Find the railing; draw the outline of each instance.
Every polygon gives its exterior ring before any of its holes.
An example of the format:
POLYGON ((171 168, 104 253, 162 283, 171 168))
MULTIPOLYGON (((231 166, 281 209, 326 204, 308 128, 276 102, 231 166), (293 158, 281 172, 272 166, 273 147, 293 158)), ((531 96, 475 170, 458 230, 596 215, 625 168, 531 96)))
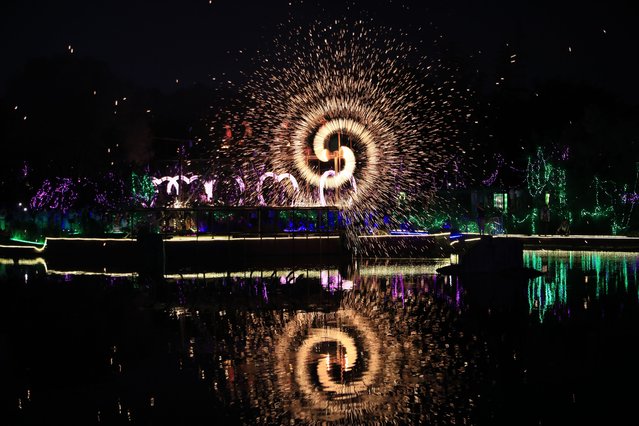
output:
POLYGON ((204 207, 200 208, 165 208, 136 210, 124 212, 108 212, 103 219, 105 223, 105 228, 113 234, 125 234, 133 237, 141 230, 170 236, 174 235, 213 236, 245 236, 256 237, 280 235, 324 235, 339 234, 342 229, 342 220, 339 210, 329 207, 204 207))

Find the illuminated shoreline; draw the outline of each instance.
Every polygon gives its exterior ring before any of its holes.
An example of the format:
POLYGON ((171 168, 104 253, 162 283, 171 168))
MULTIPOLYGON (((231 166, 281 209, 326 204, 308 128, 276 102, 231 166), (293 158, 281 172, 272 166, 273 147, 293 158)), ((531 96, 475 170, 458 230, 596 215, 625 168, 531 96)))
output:
MULTIPOLYGON (((290 249, 289 244, 297 242, 307 242, 314 244, 330 243, 330 248, 323 246, 326 254, 348 255, 348 252, 333 253, 341 243, 342 236, 333 234, 285 234, 268 236, 234 235, 208 235, 174 236, 162 239, 162 245, 178 255, 183 247, 217 247, 222 248, 228 245, 255 245, 250 251, 251 255, 260 254, 260 250, 264 251, 263 255, 274 255, 273 244, 284 249, 290 249)), ((491 238, 516 240, 522 242, 524 250, 579 251, 597 251, 626 253, 639 251, 639 237, 596 235, 572 235, 568 236, 511 234, 507 235, 492 235, 491 238)), ((379 243, 381 247, 390 248, 386 252, 382 251, 377 255, 371 257, 361 253, 352 257, 397 258, 430 258, 429 252, 416 250, 411 254, 412 244, 423 242, 438 242, 438 247, 449 244, 451 248, 457 246, 459 241, 472 242, 480 239, 480 234, 420 233, 399 234, 362 235, 357 238, 370 245, 379 243), (394 243, 402 247, 404 256, 393 252, 394 243)), ((136 249, 139 243, 136 239, 126 238, 53 237, 47 237, 42 245, 31 242, 15 240, 15 244, 0 244, 0 254, 4 257, 18 258, 22 256, 45 257, 56 251, 55 245, 63 244, 65 249, 74 248, 99 247, 104 250, 108 250, 110 254, 116 254, 119 250, 136 249)), ((313 254, 315 249, 309 249, 306 253, 305 248, 295 247, 295 255, 313 254)))

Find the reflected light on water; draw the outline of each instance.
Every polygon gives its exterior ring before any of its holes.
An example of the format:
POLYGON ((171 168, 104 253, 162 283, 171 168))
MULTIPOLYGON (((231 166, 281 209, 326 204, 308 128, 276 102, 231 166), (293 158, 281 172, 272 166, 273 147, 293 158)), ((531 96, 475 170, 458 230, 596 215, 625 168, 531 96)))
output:
MULTIPOLYGON (((380 396, 388 393, 389 383, 385 383, 382 371, 383 366, 381 361, 382 349, 380 339, 367 319, 350 309, 341 309, 334 313, 326 315, 315 313, 297 313, 288 323, 275 343, 277 364, 275 368, 277 373, 279 386, 285 401, 290 401, 290 409, 298 419, 309 420, 339 420, 347 417, 350 413, 361 410, 371 413, 381 410, 383 402, 380 396), (331 359, 331 353, 321 354, 327 343, 332 343, 335 353, 331 359), (332 367, 337 364, 337 373, 332 367), (293 365, 293 372, 287 367, 293 365), (320 324, 325 324, 320 328, 316 326, 320 324), (303 398, 294 398, 299 394, 303 398)), ((386 361, 390 362, 397 357, 392 348, 386 348, 386 361)))
POLYGON ((353 290, 342 293, 339 307, 333 311, 274 311, 267 315, 247 315, 240 321, 246 331, 246 343, 241 347, 247 363, 232 361, 236 371, 233 381, 224 376, 227 387, 215 387, 214 393, 227 396, 230 392, 237 404, 244 402, 243 392, 238 395, 238 385, 243 381, 252 406, 259 411, 260 424, 298 423, 311 424, 359 424, 378 419, 380 423, 415 424, 437 419, 468 424, 476 395, 468 395, 468 384, 475 371, 475 354, 484 350, 480 342, 472 338, 467 341, 455 332, 443 326, 459 295, 452 283, 444 284, 431 275, 363 275, 361 266, 352 276, 353 290), (446 303, 435 303, 435 297, 446 303), (445 292, 449 296, 439 299, 445 292))
MULTIPOLYGON (((358 261, 355 265, 259 269, 222 273, 169 274, 157 282, 145 280, 134 274, 122 277, 102 272, 92 274, 48 270, 42 261, 0 260, 0 275, 4 274, 12 328, 10 348, 15 354, 10 405, 19 421, 7 424, 62 424, 71 413, 80 424, 193 424, 187 420, 207 418, 197 424, 487 424, 509 424, 505 419, 527 424, 552 423, 553 416, 519 410, 533 399, 537 407, 558 407, 573 416, 575 398, 585 400, 582 389, 601 370, 601 376, 589 391, 593 402, 613 377, 599 364, 588 366, 625 340, 615 338, 586 340, 600 326, 603 317, 612 324, 622 310, 629 320, 627 342, 636 342, 637 274, 639 264, 636 253, 565 252, 525 251, 523 264, 544 272, 540 277, 495 280, 495 275, 472 283, 460 277, 436 275, 436 268, 447 265, 447 260, 358 261), (566 371, 583 381, 558 385, 555 377, 566 371), (41 347, 57 347, 46 357, 39 356, 41 347), (564 339, 567 333, 582 328, 576 339, 564 339), (74 398, 73 410, 63 404, 74 398), (51 422, 30 420, 51 416, 51 422), (503 415, 496 422, 493 413, 503 415)), ((624 356, 633 363, 621 364, 625 370, 635 365, 632 353, 624 348, 611 354, 608 367, 624 356)))
POLYGON ((537 313, 541 322, 551 313, 559 314, 564 312, 570 316, 569 299, 572 293, 583 298, 583 302, 579 303, 584 309, 588 309, 590 299, 596 300, 605 295, 620 291, 627 292, 631 282, 636 286, 639 266, 639 253, 619 252, 573 251, 524 251, 524 266, 536 269, 545 273, 539 277, 531 279, 528 286, 528 301, 530 310, 537 313), (569 285, 569 277, 576 274, 582 277, 578 280, 584 284, 583 288, 569 285))

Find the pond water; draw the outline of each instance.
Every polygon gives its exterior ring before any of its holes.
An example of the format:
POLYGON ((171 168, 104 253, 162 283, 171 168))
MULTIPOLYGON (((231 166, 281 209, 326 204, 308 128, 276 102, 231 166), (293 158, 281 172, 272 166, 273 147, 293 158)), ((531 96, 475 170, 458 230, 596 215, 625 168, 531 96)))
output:
POLYGON ((169 275, 163 282, 152 282, 131 274, 92 273, 48 270, 44 260, 0 259, 0 280, 4 303, 0 320, 0 361, 3 391, 2 424, 332 424, 573 424, 597 421, 613 424, 632 415, 638 376, 636 341, 639 336, 637 253, 526 251, 523 263, 544 273, 536 278, 487 276, 462 279, 436 274, 436 269, 449 263, 441 259, 358 261, 348 267, 316 267, 169 275))

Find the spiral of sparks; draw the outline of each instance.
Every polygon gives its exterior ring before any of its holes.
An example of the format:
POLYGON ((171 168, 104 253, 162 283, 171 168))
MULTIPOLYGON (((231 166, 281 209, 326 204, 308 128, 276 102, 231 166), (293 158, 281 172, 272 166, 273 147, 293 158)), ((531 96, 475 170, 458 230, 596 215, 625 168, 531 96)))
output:
POLYGON ((333 321, 347 327, 341 328, 323 326, 314 328, 315 323, 323 323, 326 318, 324 314, 299 312, 287 325, 276 342, 275 353, 277 360, 277 368, 278 382, 286 392, 299 392, 303 397, 303 401, 294 401, 289 409, 306 422, 321 421, 338 421, 344 419, 353 411, 376 411, 385 400, 380 395, 389 394, 393 388, 393 381, 386 381, 386 376, 392 373, 391 368, 401 357, 397 347, 384 350, 376 329, 367 319, 351 309, 341 309, 329 316, 333 321), (331 359, 331 355, 317 356, 317 346, 324 342, 335 342, 341 349, 342 359, 331 359), (331 362, 341 363, 350 378, 344 381, 338 380, 330 375, 331 362), (309 373, 309 364, 316 373, 319 386, 312 380, 313 373, 309 373), (285 367, 294 364, 293 377, 290 370, 285 367), (345 331, 348 328, 357 338, 345 331), (386 356, 382 363, 382 352, 386 356), (361 359, 364 354, 366 359, 361 359))
POLYGON ((298 204, 313 205, 319 203, 318 187, 327 170, 334 170, 322 183, 329 192, 326 197, 329 203, 341 207, 350 223, 381 223, 383 216, 395 209, 399 192, 404 192, 417 205, 423 206, 434 192, 433 177, 455 156, 461 154, 457 124, 466 117, 466 104, 455 80, 442 77, 444 66, 426 60, 413 46, 393 35, 398 33, 361 21, 353 23, 337 19, 329 24, 318 23, 308 28, 298 28, 275 42, 274 55, 263 55, 259 58, 258 69, 244 89, 250 105, 249 112, 255 143, 244 147, 244 157, 255 163, 260 156, 269 171, 277 174, 290 173, 300 180, 300 190, 292 194, 298 204), (340 138, 339 146, 329 149, 330 139, 340 138), (356 182, 357 190, 353 190, 352 182, 356 182))

